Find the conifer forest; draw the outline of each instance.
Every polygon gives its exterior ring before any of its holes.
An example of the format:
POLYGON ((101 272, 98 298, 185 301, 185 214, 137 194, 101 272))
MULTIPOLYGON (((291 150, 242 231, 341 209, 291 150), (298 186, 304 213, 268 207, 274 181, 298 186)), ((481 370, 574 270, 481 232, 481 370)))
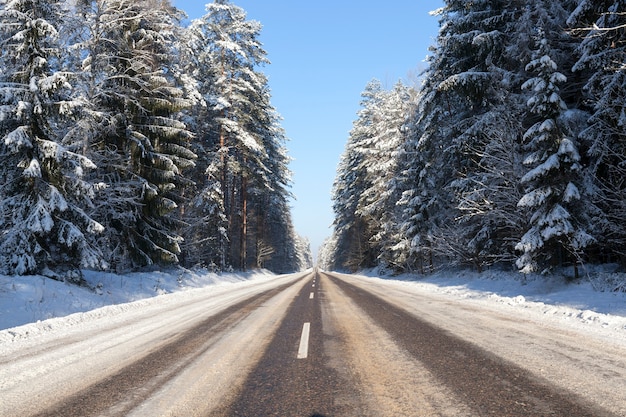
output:
POLYGON ((524 273, 542 273, 569 267, 573 277, 582 274, 586 264, 626 264, 626 2, 622 0, 446 0, 444 7, 432 13, 439 19, 440 31, 428 59, 428 67, 415 87, 399 83, 388 91, 375 79, 364 88, 360 107, 337 171, 333 192, 335 218, 334 233, 321 251, 321 263, 329 269, 357 270, 375 267, 392 272, 415 271, 425 273, 444 267, 468 267, 480 271, 493 266, 517 269, 524 273))
POLYGON ((121 272, 166 265, 198 266, 217 270, 265 268, 278 273, 298 270, 311 264, 308 243, 294 232, 288 203, 291 196, 285 133, 280 125, 280 117, 271 104, 268 81, 259 68, 268 61, 259 39, 261 24, 247 19, 244 10, 224 0, 207 4, 206 15, 183 26, 185 15, 166 0, 0 0, 0 178, 0 272, 6 274, 35 274, 80 280, 80 269, 100 269, 121 272))
MULTIPOLYGON (((177 265, 218 270, 265 268, 282 274, 312 265, 309 242, 295 233, 289 208, 291 177, 286 137, 262 67, 269 62, 260 40, 261 23, 246 18, 246 11, 226 0, 207 3, 204 17, 190 21, 167 0, 0 0, 0 177, 0 274, 74 274, 84 268, 122 272, 152 266, 177 265)), ((375 267, 392 272, 427 272, 452 265, 482 270, 495 266, 538 274, 567 266, 577 276, 588 264, 626 264, 626 2, 622 0, 445 0, 443 8, 432 12, 441 25, 424 70, 414 84, 400 81, 389 89, 375 79, 365 86, 331 193, 335 218, 332 235, 321 248, 318 262, 323 268, 354 271, 375 267)))

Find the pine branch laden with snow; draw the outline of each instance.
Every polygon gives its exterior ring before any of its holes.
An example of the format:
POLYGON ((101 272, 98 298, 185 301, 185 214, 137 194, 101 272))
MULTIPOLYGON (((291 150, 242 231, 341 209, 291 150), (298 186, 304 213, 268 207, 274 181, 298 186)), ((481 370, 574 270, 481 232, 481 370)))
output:
POLYGON ((178 224, 173 213, 179 206, 175 202, 183 192, 182 187, 187 181, 184 177, 184 170, 194 167, 196 155, 191 151, 189 143, 194 136, 180 118, 181 112, 194 101, 185 99, 182 87, 177 84, 181 79, 179 65, 174 62, 176 23, 177 16, 173 8, 157 7, 150 1, 130 2, 121 1, 100 4, 97 13, 90 14, 87 24, 92 36, 83 45, 89 56, 88 79, 104 81, 92 88, 90 101, 95 111, 90 123, 110 120, 111 129, 99 133, 87 124, 86 129, 95 133, 91 140, 94 151, 92 156, 116 174, 97 175, 98 181, 107 185, 100 196, 116 201, 95 206, 95 214, 105 220, 107 240, 111 248, 107 252, 110 264, 136 266, 165 262, 177 262, 180 251, 177 234, 178 224), (115 259, 121 254, 135 259, 115 259))
POLYGON ((59 39, 59 28, 64 18, 62 2, 35 3, 23 1, 14 1, 0 5, 0 41, 5 52, 0 57, 0 95, 2 111, 0 130, 3 162, 0 167, 6 182, 0 192, 3 226, 3 238, 0 247, 0 264, 3 272, 11 274, 31 274, 53 269, 101 268, 105 266, 99 250, 92 246, 87 235, 102 232, 102 226, 85 214, 80 206, 93 195, 93 187, 83 179, 84 171, 96 167, 89 159, 70 150, 64 145, 65 133, 77 122, 73 118, 81 103, 71 98, 70 72, 52 65, 62 61, 63 49, 59 39))

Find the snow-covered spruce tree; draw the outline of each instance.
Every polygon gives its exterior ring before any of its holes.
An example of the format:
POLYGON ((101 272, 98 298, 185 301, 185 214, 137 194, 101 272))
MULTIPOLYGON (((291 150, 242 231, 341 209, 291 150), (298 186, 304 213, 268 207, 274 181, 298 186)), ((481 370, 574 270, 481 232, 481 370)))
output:
POLYGON ((498 74, 492 70, 500 58, 496 50, 502 47, 504 34, 503 25, 512 18, 506 11, 507 2, 449 0, 436 13, 440 18, 441 27, 437 40, 437 46, 432 48, 433 54, 429 59, 429 67, 424 74, 424 81, 418 106, 411 123, 412 129, 406 144, 406 152, 416 156, 409 160, 402 176, 413 179, 405 189, 400 204, 404 211, 403 230, 410 245, 400 244, 404 252, 400 256, 405 259, 412 259, 421 271, 425 265, 463 261, 464 254, 457 252, 460 246, 452 247, 450 242, 463 242, 460 228, 455 224, 458 217, 456 196, 465 185, 462 181, 475 166, 475 160, 469 155, 479 149, 480 139, 477 135, 481 130, 472 128, 498 99, 498 74))
POLYGON ((92 156, 100 167, 96 173, 97 180, 107 186, 100 196, 100 202, 93 214, 104 222, 106 230, 99 242, 112 266, 119 270, 159 263, 178 262, 181 238, 177 233, 181 226, 172 214, 180 197, 178 185, 184 182, 182 171, 193 166, 194 153, 189 150, 188 143, 192 136, 184 123, 179 120, 179 111, 188 105, 181 88, 176 86, 171 69, 176 58, 172 46, 174 29, 178 23, 178 13, 167 1, 155 0, 96 0, 85 2, 84 9, 89 35, 84 47, 87 57, 84 61, 84 71, 88 82, 89 99, 93 106, 91 127, 86 129, 90 135, 92 156))
POLYGON ((559 94, 559 86, 567 81, 566 77, 558 71, 546 30, 550 21, 544 10, 538 5, 537 12, 538 29, 535 38, 535 49, 532 59, 525 68, 534 76, 524 83, 523 88, 530 92, 527 104, 530 110, 536 117, 536 121, 524 134, 525 149, 528 153, 523 163, 531 169, 520 179, 526 192, 517 205, 530 213, 529 228, 515 247, 523 253, 516 262, 522 272, 527 273, 563 263, 567 257, 576 264, 580 260, 584 250, 594 239, 588 232, 587 220, 580 200, 585 197, 580 188, 582 168, 575 138, 567 136, 561 117, 568 107, 559 94))
POLYGON ((463 181, 463 186, 457 189, 456 197, 459 214, 457 226, 460 232, 456 241, 449 244, 457 248, 460 262, 471 264, 479 270, 487 266, 498 264, 512 265, 517 256, 514 248, 523 234, 523 229, 527 219, 516 205, 522 196, 519 185, 523 172, 520 138, 522 114, 519 110, 504 106, 500 108, 495 108, 483 117, 477 127, 481 129, 480 138, 484 141, 472 156, 476 158, 476 166, 467 174, 463 181), (490 123, 488 117, 493 117, 490 123))
POLYGON ((602 213, 595 222, 598 225, 594 235, 604 249, 597 260, 601 262, 611 262, 617 260, 626 265, 626 156, 626 111, 624 105, 626 99, 626 2, 622 0, 609 0, 601 1, 581 0, 578 6, 567 22, 575 34, 583 38, 578 49, 580 57, 573 70, 588 76, 584 91, 587 103, 592 107, 592 114, 588 121, 589 125, 580 135, 581 141, 587 145, 590 164, 588 175, 588 182, 596 192, 595 203, 602 213))
POLYGON ((402 213, 401 234, 404 238, 398 240, 394 248, 397 258, 396 263, 401 263, 409 270, 416 270, 423 272, 434 267, 434 260, 431 236, 436 223, 437 214, 443 214, 450 203, 450 195, 440 185, 449 180, 451 172, 443 162, 444 151, 443 144, 437 139, 449 129, 443 120, 448 116, 444 106, 438 105, 441 98, 434 86, 434 79, 427 74, 411 124, 407 140, 403 148, 406 163, 401 174, 405 181, 401 198, 397 203, 402 213))
MULTIPOLYGON (((419 266, 416 266, 417 258, 412 250, 411 239, 412 233, 408 229, 412 214, 408 208, 409 204, 412 203, 413 194, 416 190, 415 181, 417 176, 415 172, 417 165, 414 160, 418 158, 415 141, 411 140, 413 130, 408 124, 405 129, 407 130, 405 141, 396 154, 396 173, 389 191, 395 201, 395 207, 389 218, 382 226, 382 232, 385 236, 382 251, 380 257, 382 262, 397 271, 413 271, 419 266)), ((415 101, 415 106, 420 100, 419 94, 415 101)), ((414 111, 408 116, 412 119, 414 115, 414 111)))
POLYGON ((514 247, 521 236, 525 220, 516 207, 520 197, 518 184, 523 172, 520 144, 524 130, 523 121, 526 108, 521 86, 525 79, 524 63, 530 59, 530 31, 534 26, 523 0, 510 0, 495 2, 474 2, 463 18, 465 34, 455 34, 456 43, 469 42, 474 51, 470 67, 460 67, 464 70, 453 75, 443 82, 440 88, 465 93, 471 101, 473 110, 458 122, 460 128, 454 141, 461 162, 456 179, 449 185, 455 199, 455 220, 442 228, 442 238, 438 240, 450 253, 455 254, 456 262, 473 266, 478 269, 498 263, 508 263, 516 258, 514 247), (487 80, 488 87, 480 87, 476 80, 487 80), (472 90, 480 92, 477 96, 472 90))
POLYGON ((94 163, 82 154, 82 143, 76 143, 71 133, 80 109, 80 102, 70 98, 72 76, 63 66, 63 46, 59 41, 59 28, 66 11, 63 2, 32 0, 1 0, 0 5, 0 118, 2 188, 0 190, 0 226, 1 230, 0 265, 3 273, 16 274, 67 272, 67 278, 80 281, 79 268, 100 268, 105 266, 99 251, 88 243, 87 235, 101 232, 103 227, 84 212, 93 199, 93 186, 83 178, 86 171, 95 168, 94 163))
MULTIPOLYGON (((421 93, 418 109, 412 124, 413 130, 405 147, 405 153, 416 155, 406 165, 402 178, 413 178, 413 183, 405 181, 403 197, 398 204, 405 209, 402 228, 407 236, 395 246, 402 259, 414 259, 417 267, 425 263, 470 264, 477 268, 514 258, 514 240, 521 238, 524 221, 516 206, 518 194, 517 181, 522 175, 518 152, 526 121, 521 84, 525 81, 524 67, 519 64, 530 59, 530 30, 536 26, 536 14, 530 13, 545 2, 519 0, 485 1, 470 2, 451 0, 436 13, 440 16, 441 28, 421 93)), ((565 34, 557 35, 572 2, 546 2, 552 20, 549 25, 553 43, 560 48, 555 60, 567 67, 572 55, 572 39, 565 34)), ((569 102, 576 102, 575 80, 563 92, 569 102)))
POLYGON ((367 174, 367 165, 372 162, 368 157, 370 152, 374 150, 376 142, 376 129, 381 119, 382 101, 384 93, 381 83, 377 80, 372 80, 366 87, 362 94, 361 108, 351 130, 349 138, 337 169, 337 174, 333 187, 332 197, 335 216, 334 225, 336 260, 337 264, 331 267, 355 271, 361 268, 371 267, 375 265, 376 255, 371 249, 370 240, 374 233, 370 221, 359 212, 360 199, 364 191, 370 187, 370 179, 367 174))
MULTIPOLYGON (((508 257, 501 252, 513 253, 513 248, 503 229, 515 215, 504 212, 515 205, 514 194, 500 188, 506 186, 513 192, 517 183, 488 175, 492 170, 487 149, 491 146, 491 141, 509 140, 513 151, 521 134, 521 125, 510 122, 513 114, 519 115, 521 75, 520 57, 529 56, 518 30, 523 23, 519 22, 524 10, 523 2, 519 0, 470 2, 449 0, 440 12, 442 27, 427 76, 424 95, 429 114, 419 116, 420 151, 435 158, 426 164, 420 175, 434 177, 429 181, 436 181, 431 190, 437 194, 437 200, 429 197, 419 199, 431 205, 435 201, 440 205, 437 211, 430 210, 427 232, 428 239, 419 239, 429 245, 442 262, 471 265, 479 269, 508 257), (510 196, 508 207, 496 207, 496 198, 489 195, 497 190, 499 197, 510 196), (434 171, 443 168, 447 171, 445 176, 434 171), (505 127, 510 130, 503 132, 497 131, 505 127), (441 123, 448 127, 444 130, 441 123), (467 210, 469 204, 473 210, 467 210)), ((504 199, 497 204, 507 204, 504 199)))

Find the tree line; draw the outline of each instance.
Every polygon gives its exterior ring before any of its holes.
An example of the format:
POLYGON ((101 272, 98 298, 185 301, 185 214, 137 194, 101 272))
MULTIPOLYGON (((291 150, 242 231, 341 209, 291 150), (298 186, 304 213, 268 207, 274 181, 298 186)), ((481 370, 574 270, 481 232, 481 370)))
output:
POLYGON ((280 125, 280 117, 271 104, 268 80, 258 68, 269 62, 259 40, 261 24, 247 19, 244 10, 224 0, 206 4, 206 15, 183 26, 185 15, 167 0, 0 0, 0 176, 0 271, 5 274, 45 274, 55 277, 80 277, 80 269, 106 269, 121 272, 152 265, 202 266, 219 270, 263 267, 279 272, 299 270, 311 263, 308 242, 295 234, 290 215, 290 175, 285 133, 280 125))
POLYGON ((333 236, 325 243, 320 260, 326 268, 357 270, 377 266, 397 272, 408 271, 428 272, 443 266, 468 266, 480 270, 495 265, 514 266, 524 273, 546 272, 569 265, 577 275, 581 266, 591 263, 614 263, 626 267, 626 3, 622 0, 471 0, 445 0, 444 7, 434 12, 441 26, 419 86, 410 88, 400 83, 388 92, 375 80, 368 84, 338 169, 333 191, 335 219, 333 236))

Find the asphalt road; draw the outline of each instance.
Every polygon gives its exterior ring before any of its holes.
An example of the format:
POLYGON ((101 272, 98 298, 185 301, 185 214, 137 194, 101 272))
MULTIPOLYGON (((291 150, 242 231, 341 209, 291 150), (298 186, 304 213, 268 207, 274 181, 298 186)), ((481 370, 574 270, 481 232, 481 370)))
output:
POLYGON ((80 335, 24 350, 15 358, 0 358, 0 371, 29 373, 27 367, 37 361, 51 362, 45 374, 21 377, 17 383, 0 386, 0 415, 5 416, 287 416, 291 417, 408 416, 533 416, 604 417, 621 415, 626 408, 622 369, 626 369, 625 352, 604 346, 586 348, 575 342, 577 335, 566 335, 509 317, 492 316, 494 312, 474 311, 437 300, 423 299, 381 288, 353 277, 324 273, 311 273, 278 280, 227 299, 197 300, 187 306, 173 306, 127 323, 128 329, 115 325, 97 334, 114 341, 109 345, 91 341, 95 335, 80 335), (167 318, 174 322, 145 331, 147 324, 167 318), (65 359, 85 350, 90 353, 74 361, 65 359), (541 352, 551 349, 565 354, 549 356, 541 352), (509 328, 508 344, 498 341, 509 328), (203 302, 212 306, 204 311, 203 302), (454 330, 457 325, 467 331, 454 330))

